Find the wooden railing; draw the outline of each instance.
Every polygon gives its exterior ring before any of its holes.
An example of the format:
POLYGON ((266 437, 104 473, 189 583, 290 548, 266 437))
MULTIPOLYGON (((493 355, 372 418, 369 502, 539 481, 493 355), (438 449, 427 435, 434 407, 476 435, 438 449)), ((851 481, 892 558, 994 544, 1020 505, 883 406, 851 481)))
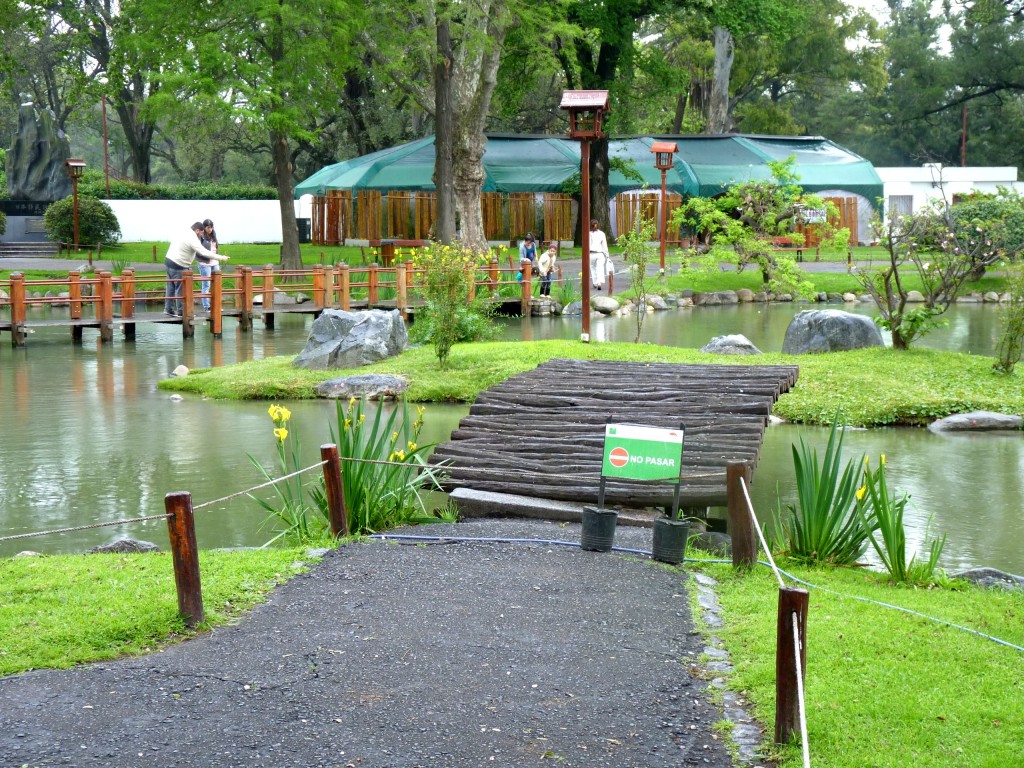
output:
MULTIPOLYGON (((119 276, 103 270, 90 277, 74 270, 65 278, 27 280, 22 273, 12 273, 8 280, 0 281, 0 331, 10 329, 14 346, 24 345, 28 328, 33 325, 70 325, 74 342, 80 342, 83 327, 97 327, 104 342, 113 340, 115 319, 123 325, 126 339, 134 339, 137 322, 182 323, 183 337, 193 337, 195 324, 206 320, 214 336, 222 335, 224 317, 237 317, 241 331, 251 330, 253 318, 259 315, 267 329, 274 327, 276 313, 318 314, 328 308, 352 309, 395 308, 407 319, 411 309, 422 303, 417 291, 422 273, 409 261, 384 268, 372 263, 364 267, 316 265, 304 270, 277 270, 270 265, 258 270, 241 265, 231 274, 215 270, 207 279, 186 270, 179 279, 169 280, 161 273, 139 273, 127 268, 119 276), (68 306, 70 310, 67 320, 29 320, 29 308, 42 306, 68 306), (167 287, 180 283, 181 318, 163 314, 163 303, 170 299, 167 287), (310 302, 297 305, 282 305, 274 301, 282 288, 290 293, 308 291, 310 302), (196 314, 195 301, 209 299, 209 316, 196 314), (32 296, 34 292, 51 292, 66 287, 68 295, 32 296), (196 282, 210 282, 209 292, 196 291, 196 282), (160 311, 145 311, 148 303, 160 303, 160 311)), ((480 288, 497 295, 502 284, 515 286, 523 315, 528 314, 534 279, 530 265, 524 265, 521 284, 515 282, 518 266, 504 267, 495 260, 474 270, 470 291, 472 299, 480 288)))

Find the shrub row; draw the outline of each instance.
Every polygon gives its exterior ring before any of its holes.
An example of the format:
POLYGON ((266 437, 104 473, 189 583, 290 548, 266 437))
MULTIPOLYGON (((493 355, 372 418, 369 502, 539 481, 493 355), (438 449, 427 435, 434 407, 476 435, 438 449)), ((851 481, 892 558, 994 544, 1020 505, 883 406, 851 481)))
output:
POLYGON ((144 185, 111 179, 109 198, 107 193, 106 184, 103 174, 97 171, 87 171, 79 184, 79 194, 99 199, 142 199, 165 200, 250 200, 277 199, 277 192, 273 187, 238 184, 215 184, 207 182, 197 183, 144 185))

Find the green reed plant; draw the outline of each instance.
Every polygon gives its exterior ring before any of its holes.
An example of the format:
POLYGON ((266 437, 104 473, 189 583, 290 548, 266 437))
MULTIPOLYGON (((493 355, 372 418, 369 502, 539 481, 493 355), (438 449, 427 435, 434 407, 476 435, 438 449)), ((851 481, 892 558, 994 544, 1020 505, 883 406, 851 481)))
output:
MULTIPOLYGON (((916 554, 907 562, 904 512, 910 498, 908 494, 890 493, 887 486, 885 454, 881 454, 878 468, 873 470, 866 460, 863 475, 863 485, 856 491, 860 503, 857 508, 863 518, 865 510, 871 510, 876 528, 869 531, 868 538, 886 570, 896 582, 911 584, 927 584, 935 581, 938 561, 944 548, 946 535, 931 541, 927 560, 918 560, 916 554)), ((864 518, 863 523, 868 526, 871 522, 864 518)))
MULTIPOLYGON (((264 547, 282 539, 291 543, 308 544, 321 541, 330 535, 326 505, 321 507, 317 504, 315 495, 307 496, 303 476, 299 475, 285 479, 277 479, 251 454, 246 455, 266 481, 273 481, 273 501, 248 493, 269 514, 261 526, 284 526, 264 547), (312 514, 319 509, 321 515, 312 514)), ((292 415, 287 408, 273 403, 267 411, 274 425, 273 433, 277 446, 278 460, 282 478, 302 469, 300 441, 297 433, 290 432, 287 425, 292 415)))
MULTIPOLYGON (((385 417, 385 409, 379 406, 371 422, 367 423, 363 401, 353 397, 346 404, 340 401, 336 404, 336 430, 332 425, 332 437, 339 451, 350 534, 366 534, 403 525, 434 522, 442 519, 428 511, 424 494, 429 490, 441 490, 439 480, 441 468, 427 465, 423 458, 432 446, 418 444, 418 437, 423 424, 424 407, 417 407, 415 419, 404 400, 385 417)), ((326 515, 326 497, 317 499, 326 515)))
POLYGON ((871 508, 859 509, 862 503, 858 498, 860 467, 864 465, 865 457, 842 464, 843 431, 839 429, 841 415, 837 412, 832 424, 830 435, 824 455, 819 459, 817 450, 808 447, 803 439, 792 447, 798 499, 798 506, 788 505, 789 513, 785 521, 779 509, 774 512, 774 530, 771 534, 773 546, 787 556, 800 562, 836 565, 852 565, 866 552, 870 533, 878 527, 871 508))
POLYGON ((553 297, 558 303, 564 307, 582 298, 581 284, 569 277, 565 277, 555 283, 552 292, 553 297))

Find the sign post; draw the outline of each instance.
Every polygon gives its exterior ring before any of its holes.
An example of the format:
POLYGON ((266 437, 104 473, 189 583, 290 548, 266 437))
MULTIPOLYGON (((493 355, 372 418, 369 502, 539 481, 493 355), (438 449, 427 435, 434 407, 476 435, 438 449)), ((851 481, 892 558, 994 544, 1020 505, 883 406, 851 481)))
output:
POLYGON ((604 483, 606 477, 628 480, 653 481, 675 481, 675 490, 673 518, 678 510, 684 432, 684 428, 669 429, 637 425, 608 423, 606 427, 599 498, 599 507, 604 507, 604 483))

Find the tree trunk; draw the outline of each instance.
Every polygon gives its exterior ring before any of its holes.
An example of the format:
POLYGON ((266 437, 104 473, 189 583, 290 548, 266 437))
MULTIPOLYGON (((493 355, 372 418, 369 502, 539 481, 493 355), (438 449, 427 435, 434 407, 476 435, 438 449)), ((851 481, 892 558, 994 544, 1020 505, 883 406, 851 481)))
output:
POLYGON ((905 350, 909 349, 909 344, 898 328, 893 328, 891 332, 892 346, 894 350, 905 350))
MULTIPOLYGON (((435 162, 434 179, 437 197, 437 211, 433 234, 438 243, 449 244, 453 241, 456 229, 455 222, 456 201, 454 184, 453 119, 452 87, 451 78, 453 55, 450 22, 439 18, 436 24, 437 58, 434 75, 435 95, 435 162)), ((446 8, 446 3, 437 9, 442 13, 446 8)))
MULTIPOLYGON (((607 138, 592 140, 589 171, 590 185, 590 218, 598 220, 601 230, 611 239, 610 215, 609 170, 609 142, 607 138)), ((589 228, 589 220, 581 223, 589 228)))
POLYGON ((726 28, 714 27, 714 48, 715 56, 708 119, 705 134, 726 134, 732 129, 732 123, 729 113, 729 85, 734 53, 734 45, 731 33, 726 28))
POLYGON ((285 134, 271 130, 270 137, 274 178, 280 205, 282 229, 282 243, 280 265, 283 270, 301 270, 302 265, 294 203, 294 189, 292 179, 292 166, 288 139, 285 134))
POLYGON ((138 109, 134 102, 124 100, 131 98, 131 93, 120 95, 114 106, 121 122, 126 141, 128 145, 133 173, 133 177, 136 181, 147 184, 151 181, 151 170, 150 165, 151 149, 155 125, 137 117, 138 109))
POLYGON ((461 225, 461 240, 467 247, 483 251, 488 248, 482 220, 481 197, 485 176, 482 161, 486 146, 486 137, 482 132, 459 130, 456 137, 454 152, 454 194, 456 207, 461 225))

